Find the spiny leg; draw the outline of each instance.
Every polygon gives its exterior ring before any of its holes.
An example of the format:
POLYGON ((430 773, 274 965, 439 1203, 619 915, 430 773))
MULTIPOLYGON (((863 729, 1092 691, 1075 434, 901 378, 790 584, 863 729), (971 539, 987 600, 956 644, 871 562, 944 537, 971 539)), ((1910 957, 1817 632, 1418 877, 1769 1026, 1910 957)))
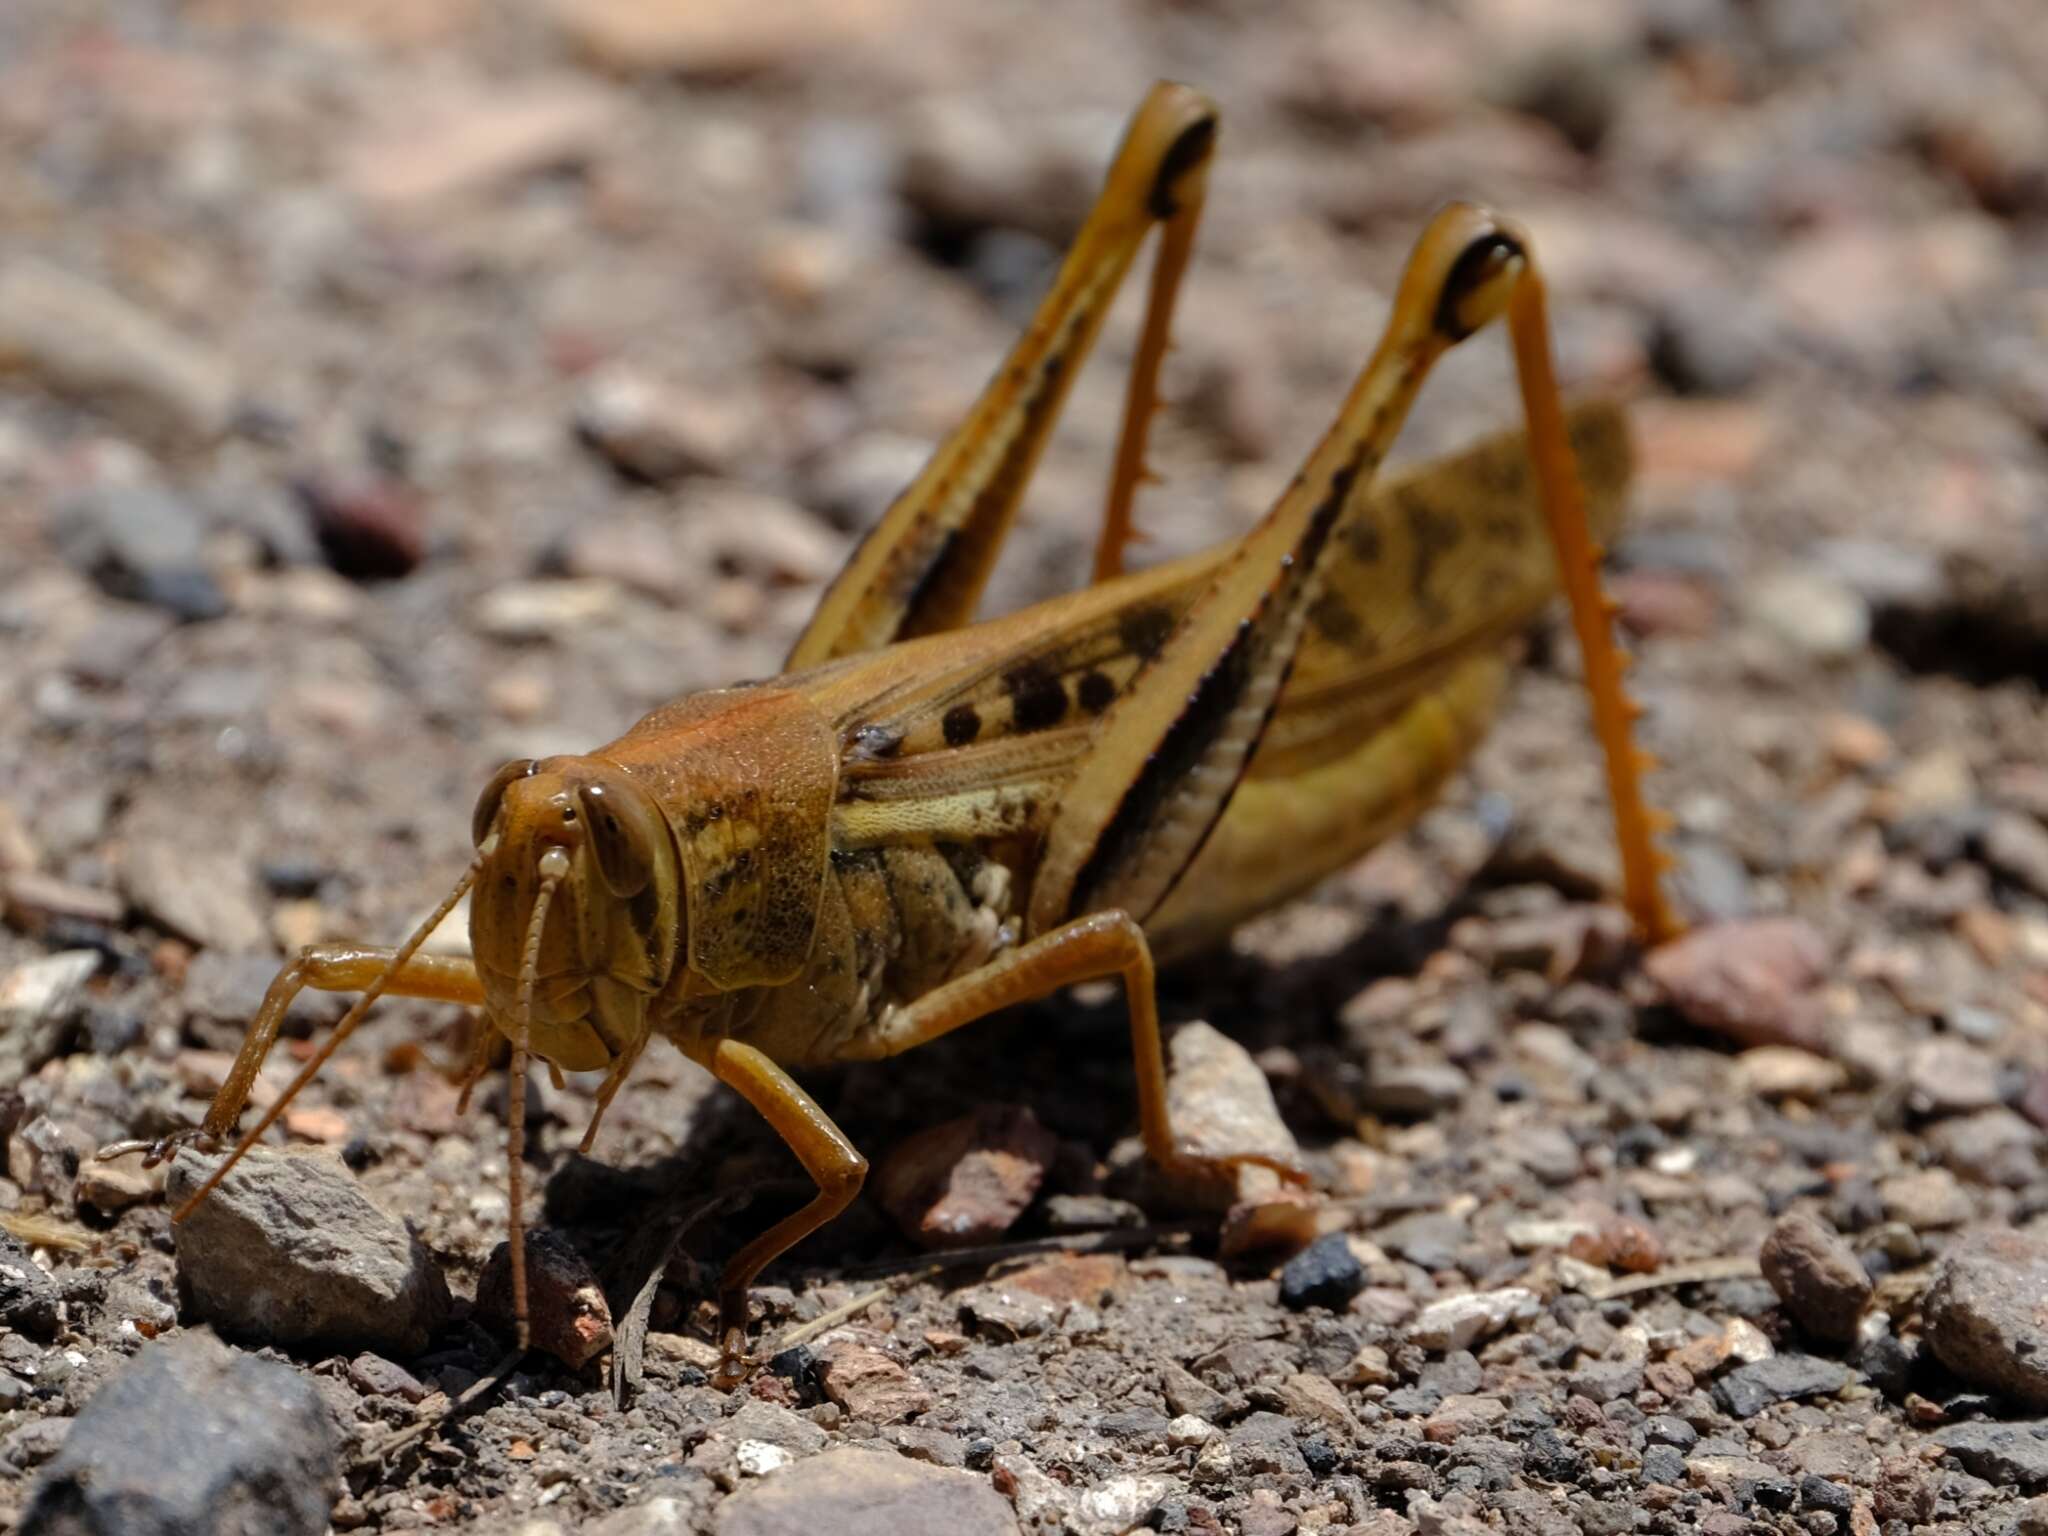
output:
POLYGON ((1186 86, 1161 81, 1136 111, 1100 194, 1039 310, 970 412, 872 530, 827 592, 788 660, 793 670, 970 622, 990 571, 1063 403, 1141 242, 1156 222, 1165 228, 1130 386, 1096 565, 1098 575, 1116 569, 1130 530, 1131 503, 1144 476, 1143 451, 1172 309, 1199 215, 1217 121, 1215 103, 1186 86))
POLYGON ((723 1040, 711 1051, 705 1063, 716 1076, 739 1092, 785 1141, 817 1185, 818 1195, 807 1205, 749 1242, 728 1262, 720 1280, 720 1335, 722 1358, 716 1385, 729 1388, 745 1376, 746 1366, 744 1351, 748 1290, 766 1264, 841 1213, 858 1194, 869 1165, 843 1132, 802 1088, 761 1051, 737 1041, 723 1040))
POLYGON ((1143 929, 1123 911, 1089 914, 1004 953, 894 1012, 880 1031, 873 1054, 882 1056, 899 1054, 1012 1005, 1037 999, 1067 986, 1111 976, 1122 978, 1131 1028, 1142 1139, 1151 1160, 1169 1174, 1197 1181, 1213 1180, 1246 1163, 1266 1166, 1297 1182, 1306 1178, 1298 1167, 1284 1159, 1258 1153, 1208 1155, 1183 1145, 1173 1133, 1168 1105, 1165 1061, 1156 1000, 1154 964, 1143 929))

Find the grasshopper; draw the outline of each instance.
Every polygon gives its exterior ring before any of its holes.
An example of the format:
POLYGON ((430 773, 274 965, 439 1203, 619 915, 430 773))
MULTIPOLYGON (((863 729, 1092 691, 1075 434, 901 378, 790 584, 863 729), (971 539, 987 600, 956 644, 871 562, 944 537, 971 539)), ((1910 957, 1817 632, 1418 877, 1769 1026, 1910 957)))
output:
POLYGON ((1172 312, 1201 211, 1219 112, 1195 89, 1161 82, 1136 111, 1099 196, 1041 307, 968 416, 882 518, 826 593, 778 679, 682 698, 589 754, 507 764, 474 808, 475 859, 434 914, 396 948, 316 944, 283 966, 201 1126, 156 1144, 151 1155, 230 1138, 289 1005, 303 987, 361 992, 359 1000, 178 1216, 189 1214, 386 994, 463 1002, 483 1010, 462 1099, 485 1070, 496 1033, 509 1039, 510 1250, 519 1347, 528 1340, 523 1234, 524 1096, 529 1061, 604 1074, 583 1148, 650 1038, 659 1033, 751 1102, 816 1181, 815 1199, 739 1249, 719 1283, 722 1381, 743 1375, 747 1291, 764 1266, 845 1209, 868 1164, 789 1070, 891 1056, 1070 983, 1120 976, 1132 1031, 1141 1137, 1151 1159, 1174 1175, 1211 1179, 1243 1159, 1198 1156, 1177 1143, 1169 1117, 1153 971, 1342 867, 1418 814, 1480 738, 1506 685, 1511 643, 1561 584, 1570 601, 1620 843, 1629 912, 1646 940, 1672 934, 1625 696, 1575 459, 1584 464, 1595 526, 1615 523, 1629 466, 1625 424, 1611 405, 1562 410, 1552 372, 1543 282, 1527 237, 1514 223, 1468 204, 1439 211, 1410 255, 1385 332, 1320 445, 1261 522, 1227 546, 1136 573, 1122 571, 1172 312), (996 620, 973 623, 979 597, 1047 437, 1121 282, 1155 225, 1160 235, 1090 587, 996 620), (1498 317, 1507 321, 1528 429, 1383 485, 1374 476, 1434 360, 1498 317), (424 939, 468 895, 471 956, 421 952, 424 939))

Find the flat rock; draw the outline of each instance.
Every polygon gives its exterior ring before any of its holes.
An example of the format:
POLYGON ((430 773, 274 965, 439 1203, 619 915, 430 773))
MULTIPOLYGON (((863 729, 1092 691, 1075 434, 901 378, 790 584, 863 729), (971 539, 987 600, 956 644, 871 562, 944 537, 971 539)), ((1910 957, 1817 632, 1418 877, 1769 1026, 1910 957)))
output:
POLYGON ((1930 1116, 1944 1116, 1972 1112, 2000 1103, 1997 1063, 1988 1053, 1964 1041, 1944 1038, 1928 1041, 1915 1048, 1908 1057, 1903 1075, 1910 1106, 1918 1113, 1930 1116))
POLYGON ((928 1249, 991 1242, 1006 1232, 1032 1203, 1057 1152, 1057 1140, 1026 1107, 987 1104, 970 1114, 918 1133, 895 1146, 882 1160, 872 1181, 876 1196, 907 1237, 928 1249))
POLYGON ((1825 1222, 1802 1211, 1781 1217, 1762 1246, 1759 1259, 1764 1276, 1801 1328, 1816 1339, 1839 1344, 1854 1343, 1862 1313, 1872 1294, 1872 1283, 1846 1242, 1825 1222))
POLYGON ((1930 1438, 1949 1452, 1950 1456, 1971 1473, 1997 1485, 2031 1490, 2048 1484, 2048 1420, 2016 1423, 1976 1422, 1950 1426, 1935 1432, 1930 1438))
POLYGON ((43 262, 21 259, 0 270, 0 373, 24 373, 51 392, 104 409, 118 421, 146 435, 179 444, 210 441, 227 430, 235 404, 236 384, 228 363, 210 348, 176 331, 152 313, 105 288, 43 262))
POLYGON ((929 1409, 934 1401, 929 1390, 899 1362, 884 1351, 856 1339, 844 1338, 828 1342, 816 1351, 819 1380, 827 1396, 855 1419, 876 1424, 898 1424, 929 1409))
MULTIPOLYGON (((370 1200, 337 1155, 325 1149, 283 1152, 257 1147, 175 1231, 181 1305, 188 1316, 213 1323, 225 1332, 262 1343, 364 1348, 401 1360, 418 1355, 448 1312, 446 1282, 423 1246, 401 1221, 370 1200)), ((166 1196, 175 1203, 196 1190, 220 1159, 185 1150, 172 1165, 166 1196)))
POLYGON ((178 936, 202 946, 227 951, 246 951, 268 946, 268 932, 257 904, 248 866, 235 856, 211 849, 183 848, 148 840, 130 847, 122 865, 123 885, 132 902, 147 917, 178 936))
POLYGON ((0 1083, 18 1083, 60 1051, 77 1017, 80 990, 100 965, 99 953, 89 949, 70 949, 39 957, 0 975, 0 1083))
MULTIPOLYGON (((190 621, 217 618, 227 611, 227 602, 205 561, 205 525, 193 505, 165 488, 148 485, 106 485, 85 490, 54 505, 49 521, 50 540, 70 565, 91 578, 107 595, 160 608, 174 617, 190 621)), ((79 659, 82 670, 102 669, 119 656, 106 657, 108 633, 102 629, 79 659)))
POLYGON ((2048 1408, 2048 1241, 2037 1234, 1989 1230, 1960 1235, 1942 1256, 1922 1306, 1926 1340, 1938 1359, 1957 1375, 2012 1402, 2036 1409, 2048 1408))
POLYGON ((288 1366, 236 1354, 205 1334, 191 1334, 150 1346, 88 1401, 38 1481, 20 1530, 27 1536, 321 1536, 339 1488, 339 1444, 333 1424, 313 1383, 288 1366))
POLYGON ((1009 1502, 982 1476, 937 1467, 891 1453, 845 1448, 820 1453, 739 1491, 719 1506, 713 1528, 717 1536, 811 1536, 822 1531, 838 1536, 951 1536, 972 1531, 977 1536, 1021 1536, 1016 1515, 1009 1502))
POLYGON ((1800 1354, 1781 1354, 1738 1367, 1717 1380, 1713 1394, 1722 1409, 1737 1419, 1747 1419, 1775 1403, 1835 1393, 1855 1379, 1855 1372, 1835 1362, 1800 1354))
POLYGON ((1428 1304, 1408 1328, 1409 1341, 1430 1351, 1445 1352, 1464 1349, 1507 1328, 1511 1324, 1533 1318, 1539 1309, 1535 1293, 1523 1288, 1511 1287, 1495 1291, 1452 1296, 1428 1304))
POLYGON ((1645 959, 1645 969, 1687 1021, 1748 1046, 1780 1044, 1818 1051, 1823 1045, 1824 1006, 1817 989, 1830 960, 1826 940, 1809 924, 1789 917, 1710 924, 1654 951, 1645 959))

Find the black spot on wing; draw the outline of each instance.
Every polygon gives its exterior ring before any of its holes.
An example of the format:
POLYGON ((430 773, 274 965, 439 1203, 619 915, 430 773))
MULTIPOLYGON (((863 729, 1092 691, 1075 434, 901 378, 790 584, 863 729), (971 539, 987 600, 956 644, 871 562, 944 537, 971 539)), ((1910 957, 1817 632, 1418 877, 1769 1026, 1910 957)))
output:
POLYGON ((1147 661, 1153 658, 1163 647, 1176 625, 1177 615, 1172 609, 1159 606, 1141 606, 1127 611, 1118 617, 1119 641, 1126 652, 1147 661))
POLYGON ((1004 685, 1012 700, 1014 727, 1020 734, 1040 730, 1058 723, 1067 712, 1068 700, 1060 678, 1041 662, 1032 661, 1005 674, 1004 685))
POLYGON ((948 709, 942 719, 942 734, 947 746, 958 747, 972 743, 979 735, 981 728, 981 717, 972 704, 961 704, 948 709))
POLYGON ((1091 669, 1080 678, 1076 691, 1079 704, 1089 715, 1101 715, 1117 697, 1117 686, 1109 676, 1100 671, 1091 669))

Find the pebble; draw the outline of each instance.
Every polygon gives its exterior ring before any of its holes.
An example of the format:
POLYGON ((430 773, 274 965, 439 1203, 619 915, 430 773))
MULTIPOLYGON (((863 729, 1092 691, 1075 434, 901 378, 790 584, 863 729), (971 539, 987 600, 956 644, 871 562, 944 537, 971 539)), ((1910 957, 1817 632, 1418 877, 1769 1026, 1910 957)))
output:
POLYGON ((152 839, 131 844, 121 865, 122 886, 132 903, 145 917, 167 931, 204 948, 235 952, 267 947, 268 935, 247 864, 232 854, 218 849, 180 847, 152 839))
POLYGON ((1963 1178, 1986 1186, 2022 1189, 2040 1175, 2042 1134, 2022 1116, 2002 1105, 1943 1120, 1928 1128, 1923 1139, 1944 1167, 1963 1178))
POLYGON ((1998 1066, 1992 1055, 1958 1039, 1936 1038, 1914 1048, 1904 1064, 1903 1075, 1910 1107, 1919 1115, 1936 1117, 1959 1114, 1988 1108, 2001 1102, 1998 1066))
POLYGON ((816 1348, 818 1378, 827 1396, 855 1420, 876 1424, 897 1424, 928 1411, 934 1401, 931 1392, 897 1360, 883 1350, 851 1338, 839 1338, 816 1348))
POLYGON ((1532 1319, 1540 1308, 1535 1294, 1524 1288, 1512 1287, 1494 1291, 1451 1296, 1428 1304, 1407 1328, 1408 1341, 1426 1350, 1441 1353, 1465 1349, 1511 1326, 1532 1319))
POLYGON ((1835 1393, 1855 1379, 1855 1373, 1838 1363, 1808 1355, 1784 1353, 1739 1366, 1717 1379, 1714 1389, 1715 1401, 1731 1416, 1745 1421, 1775 1403, 1835 1393))
POLYGON ((630 480, 666 486, 693 474, 716 473, 735 464, 747 429, 745 419, 729 402, 686 394, 625 363, 609 365, 593 373, 578 392, 574 420, 577 437, 630 480))
POLYGON ((851 5, 823 0, 555 0, 545 9, 574 51, 606 72, 624 75, 703 77, 718 80, 795 70, 814 56, 839 60, 863 41, 903 25, 901 0, 867 0, 851 5))
POLYGON ((1770 1100, 1795 1100, 1809 1103, 1818 1102, 1846 1086, 1848 1072, 1841 1064, 1819 1054, 1793 1046, 1765 1045, 1745 1050, 1734 1062, 1738 1081, 1746 1092, 1770 1100))
POLYGON ((1760 1264, 1765 1277, 1792 1316, 1808 1335, 1831 1344, 1854 1343, 1862 1314, 1873 1293, 1872 1283, 1846 1242, 1825 1221, 1804 1212, 1792 1212, 1779 1219, 1761 1248, 1760 1264))
POLYGON ((563 580, 514 581, 501 584, 480 596, 471 607, 471 621, 479 632, 493 639, 510 642, 529 642, 555 639, 610 618, 619 609, 622 592, 617 583, 595 577, 563 580))
POLYGON ((1645 959, 1644 968, 1687 1021, 1750 1046, 1781 1044, 1815 1051, 1823 1047, 1824 1002, 1817 988, 1829 969, 1827 941, 1810 925, 1796 918, 1766 918, 1709 925, 1655 950, 1645 959))
POLYGON ((36 260, 18 259, 0 269, 0 372, 24 372, 55 394, 95 406, 138 433, 181 447, 209 442, 227 431, 236 403, 236 382, 227 360, 164 323, 158 316, 89 280, 36 260))
POLYGON ((1421 1060, 1382 1065, 1375 1061, 1359 1094, 1360 1106, 1371 1113, 1402 1118, 1425 1118, 1458 1107, 1472 1086, 1468 1074, 1447 1062, 1421 1060))
POLYGON ((399 218, 447 215, 450 204, 482 196, 533 173, 585 163, 604 147, 619 119, 615 95, 581 80, 540 78, 496 80, 489 90, 443 89, 388 103, 385 110, 367 115, 368 130, 342 152, 339 177, 349 193, 382 215, 399 218))
POLYGON ((2033 1490, 2048 1484, 2048 1421, 2008 1423, 1978 1422, 1957 1425, 1938 1430, 1929 1438, 1971 1473, 1999 1487, 2033 1490))
POLYGON ((713 1525, 715 1536, 808 1536, 824 1530, 835 1536, 951 1536, 972 1531, 977 1536, 1021 1536, 1016 1512, 987 1476, 942 1468, 887 1452, 841 1447, 812 1456, 766 1479, 748 1484, 719 1505, 713 1525))
POLYGON ((184 621, 219 619, 227 610, 227 601, 205 561, 205 527, 196 508, 166 488, 144 485, 107 485, 85 490, 53 505, 49 523, 50 540, 63 558, 112 597, 153 605, 184 621))
POLYGON ((92 1157, 81 1166, 75 1196, 77 1202, 109 1216, 159 1197, 164 1189, 168 1171, 165 1165, 147 1169, 138 1155, 112 1158, 92 1157))
POLYGON ((1934 1231, 1961 1225, 1974 1217, 1975 1205, 1952 1173, 1945 1168, 1928 1168, 1895 1175, 1880 1181, 1877 1192, 1887 1218, 1918 1232, 1934 1231))
POLYGON ((1984 861, 1996 872, 2037 896, 2048 899, 2048 829, 2030 816, 2017 812, 1998 812, 1990 817, 1983 834, 1984 861))
MULTIPOLYGON (((1190 1150, 1211 1156, 1255 1153, 1292 1159, 1298 1156, 1298 1144, 1281 1117, 1267 1078, 1245 1047, 1204 1021, 1193 1021, 1181 1027, 1169 1041, 1168 1109, 1175 1132, 1190 1150)), ((1248 1165, 1237 1172, 1239 1198, 1256 1198, 1275 1191, 1279 1182, 1271 1170, 1248 1165)))
MULTIPOLYGON (((449 1312, 446 1281, 423 1246, 401 1221, 371 1201, 337 1155, 323 1148, 281 1152, 257 1146, 193 1213, 174 1228, 181 1298, 186 1314, 258 1343, 367 1348, 400 1360, 418 1355, 449 1312)), ((166 1195, 175 1203, 193 1192, 221 1159, 187 1150, 173 1160, 166 1195)))
POLYGON ((27 1249, 11 1234, 0 1229, 0 1322, 29 1336, 47 1341, 55 1337, 63 1321, 59 1288, 51 1275, 35 1264, 27 1249))
POLYGON ((989 1243, 1008 1231, 1034 1200, 1057 1153, 1058 1141, 1025 1107, 993 1104, 905 1139, 880 1160, 870 1183, 876 1197, 906 1237, 928 1249, 989 1243))
POLYGON ((90 949, 70 949, 32 959, 0 976, 0 1083, 19 1083, 60 1052, 77 1023, 81 988, 100 966, 100 953, 90 949))
POLYGON ((1423 1423, 1423 1438, 1432 1443, 1452 1443, 1466 1436, 1489 1429, 1507 1417, 1507 1405, 1495 1398, 1473 1394, 1451 1394, 1423 1423))
POLYGON ((201 1332, 149 1346, 87 1402, 36 1485, 20 1527, 21 1536, 59 1536, 119 1532, 123 1536, 238 1536, 261 1529, 268 1536, 322 1536, 339 1489, 339 1443, 329 1412, 311 1381, 285 1364, 240 1355, 201 1332))
POLYGON ((1987 1229, 1959 1236, 1942 1255, 1921 1306, 1926 1340, 1936 1357, 1961 1379, 1997 1394, 2013 1404, 2035 1409, 2048 1408, 2048 1239, 2039 1234, 1987 1229))
POLYGON ((1720 397, 1742 394, 1754 383, 1764 363, 1770 340, 1769 327, 1756 308, 1738 293, 1725 290, 1699 290, 1686 285, 1668 297, 1657 315, 1649 350, 1651 361, 1660 376, 1680 394, 1720 397))
POLYGON ((424 504, 411 489, 394 480, 363 475, 316 475, 298 481, 294 488, 312 526, 314 537, 327 563, 340 575, 360 581, 394 579, 408 575, 422 563, 427 552, 424 504))
POLYGON ((1758 578, 1746 592, 1746 606, 1749 617, 1795 653, 1821 661, 1842 661, 1861 653, 1869 643, 1872 621, 1869 605, 1855 591, 1816 568, 1803 566, 1777 569, 1758 578))
MULTIPOLYGON (((603 1289, 587 1261, 560 1235, 543 1229, 525 1231, 526 1269, 531 1345, 551 1354, 576 1371, 613 1346, 613 1325, 603 1289)), ((515 1333, 510 1241, 497 1244, 477 1281, 476 1316, 508 1335, 515 1333)))
POLYGON ((1279 1297, 1283 1305, 1298 1312, 1313 1306, 1340 1312, 1366 1283, 1367 1273, 1342 1232, 1332 1232, 1321 1237, 1286 1263, 1281 1272, 1279 1297))

